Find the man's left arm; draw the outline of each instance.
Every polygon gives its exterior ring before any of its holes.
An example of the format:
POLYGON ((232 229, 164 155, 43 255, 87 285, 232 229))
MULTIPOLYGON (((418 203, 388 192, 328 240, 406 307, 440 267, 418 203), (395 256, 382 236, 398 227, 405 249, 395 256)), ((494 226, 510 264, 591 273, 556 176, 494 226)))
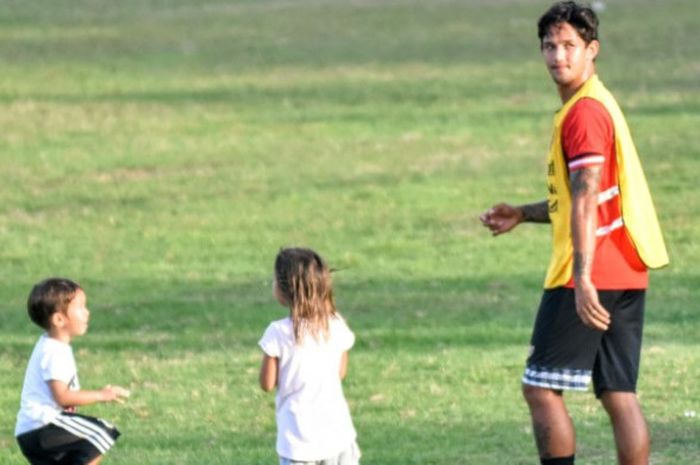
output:
POLYGON ((597 213, 599 188, 602 168, 599 164, 582 168, 570 173, 570 179, 572 199, 571 225, 573 248, 573 274, 575 289, 576 310, 583 323, 590 327, 602 331, 607 330, 610 323, 610 313, 600 304, 597 292, 591 278, 592 269, 596 246, 597 213))

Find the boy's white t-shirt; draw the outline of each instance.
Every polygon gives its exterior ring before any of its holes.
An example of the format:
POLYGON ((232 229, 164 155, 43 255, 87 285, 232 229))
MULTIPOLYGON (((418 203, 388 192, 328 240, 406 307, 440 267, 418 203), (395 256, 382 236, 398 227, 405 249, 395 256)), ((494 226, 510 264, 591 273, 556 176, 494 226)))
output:
POLYGON ((321 335, 317 341, 311 334, 304 337, 300 345, 295 344, 291 319, 287 318, 270 323, 259 343, 265 354, 279 359, 276 401, 277 439, 277 452, 281 457, 301 461, 313 461, 333 457, 350 447, 357 437, 351 418, 349 408, 343 393, 339 372, 342 354, 350 349, 356 338, 340 315, 330 319, 328 341, 321 335))
POLYGON ((70 390, 79 390, 80 388, 74 356, 70 345, 43 334, 36 343, 27 367, 21 398, 21 405, 17 417, 15 436, 40 428, 52 422, 64 409, 57 404, 51 392, 48 381, 53 380, 62 381, 68 385, 70 390))

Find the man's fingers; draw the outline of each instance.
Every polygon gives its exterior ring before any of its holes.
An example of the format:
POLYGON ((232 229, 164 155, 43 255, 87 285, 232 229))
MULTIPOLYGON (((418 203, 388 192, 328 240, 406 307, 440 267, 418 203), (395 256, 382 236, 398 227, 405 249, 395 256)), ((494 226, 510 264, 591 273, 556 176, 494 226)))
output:
POLYGON ((592 315, 585 315, 582 319, 583 323, 590 328, 598 330, 603 331, 607 330, 608 325, 605 321, 598 319, 592 315))
POLYGON ((592 320, 592 326, 596 329, 601 331, 605 331, 607 330, 609 326, 609 322, 599 319, 596 319, 592 320))
POLYGON ((597 330, 604 331, 608 329, 610 322, 610 315, 602 306, 591 306, 583 307, 578 313, 583 323, 587 326, 597 330))
POLYGON ((596 329, 604 331, 608 329, 610 322, 610 318, 608 313, 604 310, 598 309, 594 309, 591 316, 592 317, 592 321, 596 329))
POLYGON ((599 304, 595 306, 595 312, 599 319, 607 324, 609 324, 611 319, 610 317, 610 313, 604 308, 600 305, 599 304))

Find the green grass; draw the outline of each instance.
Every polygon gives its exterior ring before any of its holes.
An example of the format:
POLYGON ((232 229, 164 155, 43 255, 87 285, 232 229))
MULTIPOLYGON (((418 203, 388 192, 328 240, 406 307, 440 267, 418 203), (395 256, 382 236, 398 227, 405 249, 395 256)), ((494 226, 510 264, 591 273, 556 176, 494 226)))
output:
MULTIPOLYGON (((543 166, 557 96, 540 59, 534 23, 548 4, 534 1, 269 0, 227 2, 62 0, 49 2, 6 1, 0 7, 0 172, 3 176, 0 205, 0 463, 24 464, 12 436, 26 360, 38 333, 25 316, 24 303, 31 284, 48 275, 70 276, 85 286, 92 312, 91 332, 74 343, 83 386, 123 383, 134 391, 128 404, 91 406, 82 410, 114 421, 124 434, 105 464, 274 464, 274 399, 256 387, 260 353, 255 344, 269 321, 285 315, 269 292, 272 261, 280 245, 314 246, 336 269, 335 284, 339 306, 358 336, 345 386, 366 464, 531 464, 537 461, 526 407, 520 397, 519 382, 549 250, 548 229, 525 225, 515 234, 493 240, 477 222, 478 213, 497 201, 527 202, 545 196, 543 166)), ((693 0, 609 2, 601 17, 602 53, 597 66, 625 109, 654 194, 673 262, 667 270, 653 273, 639 391, 653 433, 653 464, 696 464, 700 459, 700 417, 685 412, 700 412, 698 314, 700 208, 695 188, 700 170, 700 102, 697 6, 693 0)), ((581 461, 588 464, 613 464, 615 455, 607 418, 591 394, 568 395, 577 429, 581 461)))

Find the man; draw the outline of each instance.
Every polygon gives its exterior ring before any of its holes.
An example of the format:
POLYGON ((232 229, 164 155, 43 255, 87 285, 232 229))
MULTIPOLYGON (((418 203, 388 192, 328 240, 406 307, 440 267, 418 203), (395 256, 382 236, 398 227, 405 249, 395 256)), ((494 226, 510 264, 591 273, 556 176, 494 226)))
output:
POLYGON ((533 331, 531 352, 522 381, 524 396, 530 409, 536 442, 542 464, 557 465, 574 464, 575 432, 563 399, 562 390, 586 390, 591 382, 611 420, 619 463, 623 465, 648 465, 649 439, 645 420, 635 394, 641 348, 645 290, 647 286, 647 269, 665 266, 669 261, 641 166, 623 115, 614 99, 597 77, 594 63, 600 46, 597 36, 598 19, 592 9, 573 2, 558 2, 539 19, 538 28, 542 55, 564 105, 556 114, 547 168, 548 196, 546 201, 519 206, 497 204, 481 216, 481 221, 495 236, 507 232, 522 222, 552 223, 553 253, 545 281, 545 288, 533 331))

